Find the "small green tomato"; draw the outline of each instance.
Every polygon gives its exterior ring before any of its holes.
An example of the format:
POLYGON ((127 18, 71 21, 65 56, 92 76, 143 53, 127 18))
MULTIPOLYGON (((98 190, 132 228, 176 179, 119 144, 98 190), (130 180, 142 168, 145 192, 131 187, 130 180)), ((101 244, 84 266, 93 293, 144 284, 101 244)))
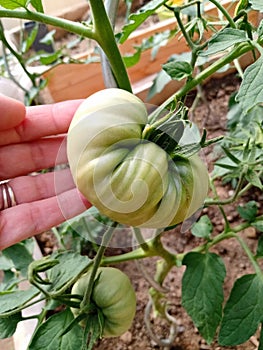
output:
MULTIPOLYGON (((104 322, 103 337, 116 337, 121 335, 127 331, 130 328, 134 318, 136 310, 136 297, 135 292, 128 276, 118 269, 110 267, 100 267, 97 272, 97 276, 91 297, 91 302, 93 302, 97 308, 101 310, 104 317, 104 322)), ((90 278, 90 271, 84 275, 73 285, 71 293, 83 296, 88 286, 90 278)), ((80 310, 72 307, 73 314, 77 316, 80 310)))

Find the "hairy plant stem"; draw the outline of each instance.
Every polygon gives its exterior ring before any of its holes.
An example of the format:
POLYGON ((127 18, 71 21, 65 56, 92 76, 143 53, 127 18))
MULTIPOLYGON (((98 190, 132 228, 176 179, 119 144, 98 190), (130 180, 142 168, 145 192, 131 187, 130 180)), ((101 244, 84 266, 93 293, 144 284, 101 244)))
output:
POLYGON ((0 17, 12 18, 16 18, 34 21, 61 28, 69 32, 77 34, 81 36, 95 40, 95 34, 92 27, 84 24, 72 21, 62 18, 52 16, 42 13, 38 12, 34 12, 27 10, 9 10, 5 9, 0 11, 0 17))
POLYGON ((82 301, 80 305, 81 312, 84 313, 89 309, 90 304, 90 300, 94 284, 97 271, 101 264, 104 253, 111 239, 115 229, 118 224, 117 222, 114 222, 111 227, 108 228, 108 229, 103 236, 101 244, 93 261, 93 264, 91 273, 88 286, 85 293, 82 301))
POLYGON ((27 92, 27 90, 16 80, 11 71, 8 62, 6 55, 5 49, 6 47, 17 60, 26 74, 29 78, 32 83, 33 86, 36 87, 36 82, 33 75, 28 71, 25 65, 22 61, 20 54, 16 52, 8 42, 4 34, 4 30, 1 20, 0 22, 0 40, 2 41, 3 47, 3 56, 5 64, 5 67, 8 73, 10 78, 22 91, 27 92))
POLYGON ((248 257, 255 271, 258 276, 262 277, 262 271, 260 267, 257 262, 256 258, 255 257, 252 253, 250 249, 245 242, 240 236, 237 236, 236 238, 242 248, 248 257))
POLYGON ((229 23, 229 24, 232 28, 236 28, 236 25, 234 21, 229 13, 219 1, 215 0, 210 0, 210 2, 214 4, 221 13, 222 13, 229 23))
POLYGON ((196 46, 194 42, 192 40, 188 33, 185 29, 185 27, 182 21, 180 16, 180 12, 175 10, 174 11, 174 15, 185 39, 188 45, 192 51, 195 50, 196 46))
POLYGON ((120 255, 103 257, 102 262, 101 264, 104 265, 112 264, 116 264, 127 261, 133 260, 142 259, 150 257, 156 256, 156 253, 150 250, 147 251, 147 252, 140 247, 139 248, 129 252, 120 255))
POLYGON ((234 238, 236 237, 236 233, 235 233, 231 231, 229 232, 223 231, 223 232, 219 234, 216 236, 211 240, 192 249, 191 251, 178 254, 177 255, 177 260, 179 264, 178 265, 179 267, 182 262, 185 256, 190 252, 197 252, 201 253, 206 252, 212 247, 216 245, 220 242, 227 239, 234 238))
POLYGON ((112 27, 108 17, 102 0, 91 0, 89 1, 93 16, 94 34, 95 39, 101 47, 108 59, 110 63, 112 71, 117 83, 119 88, 132 92, 131 84, 130 83, 126 68, 116 42, 112 27))
MULTIPOLYGON (((224 209, 222 204, 218 204, 219 209, 223 217, 225 224, 225 230, 228 230, 230 226, 230 224, 227 218, 227 216, 224 209)), ((210 184, 210 187, 215 196, 215 200, 218 200, 219 202, 219 197, 217 191, 214 181, 211 179, 209 180, 210 184)), ((207 202, 205 201, 204 205, 207 206, 208 206, 207 202)))
MULTIPOLYGON (((118 86, 115 78, 112 72, 109 61, 107 57, 102 49, 100 49, 101 64, 104 82, 105 87, 108 88, 115 88, 118 86)), ((105 0, 104 4, 106 12, 108 16, 112 28, 113 31, 115 26, 116 15, 119 3, 119 0, 105 0)))
MULTIPOLYGON (((244 184, 245 174, 243 173, 241 173, 241 175, 239 179, 233 195, 227 199, 225 200, 220 200, 216 194, 216 199, 207 199, 204 204, 207 206, 214 205, 218 205, 220 206, 230 204, 234 202, 237 199, 245 192, 242 191, 241 193, 243 182, 244 184)), ((247 184, 246 189, 250 187, 247 184)))
POLYGON ((133 229, 134 235, 136 239, 143 251, 147 252, 148 250, 149 252, 149 247, 147 242, 145 241, 143 237, 140 229, 135 227, 133 229))
POLYGON ((16 314, 24 309, 25 309, 34 305, 39 302, 46 300, 46 298, 44 297, 37 299, 38 300, 33 300, 34 298, 38 295, 36 294, 30 300, 34 301, 31 302, 26 301, 29 303, 28 304, 24 304, 12 310, 2 313, 1 314, 1 318, 9 317, 16 314))

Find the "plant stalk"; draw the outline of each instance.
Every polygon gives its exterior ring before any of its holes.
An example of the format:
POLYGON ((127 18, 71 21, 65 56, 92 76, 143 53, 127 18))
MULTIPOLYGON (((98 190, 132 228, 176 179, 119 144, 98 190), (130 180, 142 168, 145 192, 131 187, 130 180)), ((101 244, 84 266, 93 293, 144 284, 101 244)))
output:
POLYGON ((81 312, 85 313, 88 309, 89 308, 90 300, 96 275, 98 269, 101 264, 104 253, 112 237, 113 233, 115 229, 118 224, 117 222, 114 222, 111 227, 107 230, 103 236, 103 238, 99 249, 93 261, 93 265, 92 269, 88 286, 82 301, 80 305, 81 312))
POLYGON ((48 15, 38 12, 33 12, 26 10, 10 10, 4 9, 6 10, 0 10, 0 17, 25 19, 26 20, 34 21, 61 28, 69 32, 88 38, 95 40, 95 34, 91 27, 80 23, 48 15))
POLYGON ((108 17, 102 0, 90 0, 90 5, 92 12, 93 17, 94 33, 94 37, 95 39, 101 47, 108 59, 110 63, 112 71, 117 83, 118 87, 127 91, 132 92, 131 86, 125 65, 117 45, 111 24, 108 17))
POLYGON ((117 264, 122 262, 134 260, 147 258, 148 257, 152 257, 157 255, 156 253, 151 251, 150 249, 146 252, 145 250, 140 247, 140 248, 134 250, 127 253, 122 254, 120 255, 103 257, 101 265, 117 264))
POLYGON ((239 243, 244 251, 248 257, 255 271, 258 276, 262 276, 262 271, 256 260, 256 259, 247 245, 243 239, 239 236, 236 237, 236 238, 239 243))
POLYGON ((229 23, 229 24, 232 28, 236 28, 236 26, 235 22, 232 18, 230 14, 228 12, 220 2, 216 0, 210 0, 210 2, 214 4, 218 9, 225 17, 229 23))
MULTIPOLYGON (((102 49, 100 49, 101 64, 104 82, 105 87, 108 88, 115 88, 118 86, 115 78, 111 69, 110 63, 107 57, 102 49)), ((113 31, 115 26, 116 15, 119 3, 119 0, 105 0, 104 4, 105 8, 107 14, 112 27, 113 31)))

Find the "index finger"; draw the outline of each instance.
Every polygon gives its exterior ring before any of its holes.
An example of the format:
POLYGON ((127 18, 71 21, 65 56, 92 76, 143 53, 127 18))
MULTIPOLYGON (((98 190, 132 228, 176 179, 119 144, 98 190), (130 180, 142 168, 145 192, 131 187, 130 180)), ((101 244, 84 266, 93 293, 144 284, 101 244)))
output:
POLYGON ((26 112, 25 110, 25 106, 19 101, 11 98, 2 94, 0 94, 0 133, 2 129, 3 130, 6 130, 15 127, 21 123, 25 117, 26 112))
POLYGON ((82 101, 83 100, 72 100, 70 101, 61 102, 53 104, 34 106, 26 108, 26 117, 22 123, 16 127, 12 128, 12 129, 0 132, 0 145, 4 145, 13 143, 17 143, 35 140, 43 137, 66 133, 76 110, 82 101))

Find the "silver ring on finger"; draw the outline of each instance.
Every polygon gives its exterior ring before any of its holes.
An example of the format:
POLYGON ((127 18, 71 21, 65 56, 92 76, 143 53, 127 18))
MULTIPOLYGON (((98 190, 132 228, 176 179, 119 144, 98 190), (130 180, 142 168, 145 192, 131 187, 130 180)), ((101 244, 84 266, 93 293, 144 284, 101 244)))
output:
POLYGON ((2 203, 1 210, 5 210, 6 209, 14 206, 17 204, 14 193, 12 188, 9 184, 9 180, 4 181, 0 182, 0 190, 2 194, 2 203))

